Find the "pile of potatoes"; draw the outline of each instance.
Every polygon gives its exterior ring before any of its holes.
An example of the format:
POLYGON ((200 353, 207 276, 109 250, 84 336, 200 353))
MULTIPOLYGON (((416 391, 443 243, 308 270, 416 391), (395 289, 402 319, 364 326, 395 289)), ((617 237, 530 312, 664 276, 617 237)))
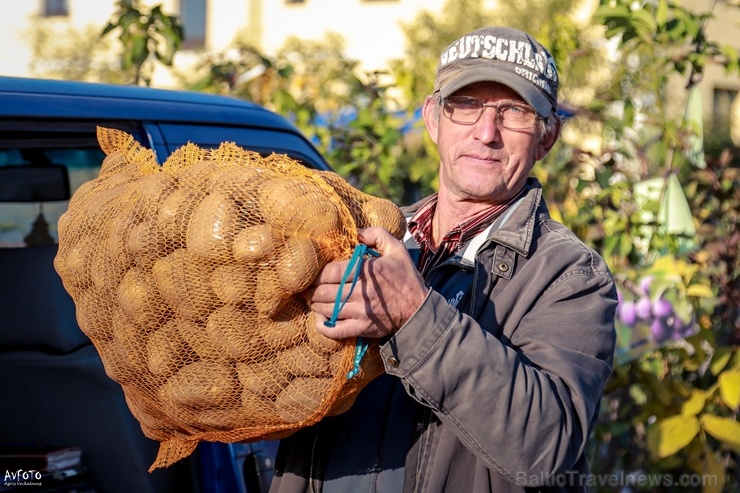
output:
POLYGON ((358 390, 383 371, 375 346, 363 358, 360 374, 348 381, 347 374, 353 363, 354 341, 331 341, 315 331, 310 310, 299 293, 307 288, 327 261, 349 258, 357 242, 357 228, 381 225, 400 238, 406 223, 396 205, 359 192, 334 173, 313 171, 282 155, 264 157, 226 142, 213 151, 189 144, 175 151, 161 167, 152 153, 123 131, 98 128, 98 138, 106 157, 98 178, 80 186, 59 222, 59 249, 54 265, 76 306, 79 325, 97 347, 109 376, 122 385, 129 406, 147 436, 163 442, 153 468, 165 466, 191 453, 198 441, 245 441, 284 436, 323 417, 349 409, 358 390))

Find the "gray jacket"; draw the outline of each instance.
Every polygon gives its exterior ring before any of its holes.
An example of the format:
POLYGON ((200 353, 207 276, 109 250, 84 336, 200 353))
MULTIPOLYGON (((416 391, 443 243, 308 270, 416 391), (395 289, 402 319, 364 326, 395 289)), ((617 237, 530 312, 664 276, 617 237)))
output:
MULTIPOLYGON (((530 178, 527 194, 464 250, 430 272, 426 280, 433 289, 414 317, 380 348, 387 372, 365 388, 350 411, 302 430, 281 442, 272 492, 462 492, 586 491, 592 481, 585 458, 587 441, 598 414, 600 398, 611 368, 615 339, 613 319, 617 301, 615 283, 604 261, 564 226, 550 219, 539 182, 530 178)), ((417 253, 413 239, 406 241, 412 257, 417 253)), ((421 203, 405 210, 412 214, 421 203)))

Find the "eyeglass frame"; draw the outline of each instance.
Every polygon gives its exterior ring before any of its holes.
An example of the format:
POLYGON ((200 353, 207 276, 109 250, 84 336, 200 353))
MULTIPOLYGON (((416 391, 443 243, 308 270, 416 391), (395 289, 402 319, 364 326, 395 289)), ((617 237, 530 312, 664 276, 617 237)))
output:
POLYGON ((452 122, 461 125, 473 125, 478 122, 483 115, 487 107, 494 108, 496 123, 509 130, 529 130, 535 127, 536 123, 543 119, 535 110, 525 103, 507 100, 494 103, 487 103, 476 97, 459 95, 460 96, 450 96, 446 98, 439 97, 439 104, 442 108, 442 114, 452 122), (447 116, 445 109, 445 102, 452 98, 463 98, 480 102, 481 106, 480 111, 476 119, 471 122, 460 122, 453 119, 451 115, 447 116), (519 107, 533 112, 535 117, 530 127, 515 128, 509 127, 504 124, 502 120, 502 113, 498 109, 502 106, 519 107))

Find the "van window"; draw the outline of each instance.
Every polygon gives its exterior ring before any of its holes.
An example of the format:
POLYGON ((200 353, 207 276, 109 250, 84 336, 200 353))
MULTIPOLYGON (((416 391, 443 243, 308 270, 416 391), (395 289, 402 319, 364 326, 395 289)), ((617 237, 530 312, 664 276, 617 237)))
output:
POLYGON ((160 123, 158 126, 167 144, 168 155, 189 142, 193 142, 204 148, 216 148, 223 142, 233 142, 244 149, 266 155, 274 153, 286 154, 294 159, 298 160, 308 167, 326 169, 326 165, 318 158, 316 150, 305 140, 296 134, 285 132, 252 127, 244 127, 209 125, 192 125, 182 124, 160 123))
MULTIPOLYGON (((45 167, 62 167, 66 169, 66 176, 63 183, 45 184, 46 187, 69 187, 66 196, 71 196, 81 184, 97 177, 105 156, 98 143, 95 124, 50 123, 41 123, 37 121, 31 124, 22 122, 4 122, 0 128, 0 167, 28 167, 18 183, 17 187, 31 186, 34 168, 46 176, 53 176, 43 171, 45 167)), ((12 194, 4 193, 5 197, 0 197, 0 248, 11 248, 58 242, 57 222, 68 206, 69 200, 56 200, 35 202, 24 199, 15 201, 12 194)), ((23 190, 17 190, 17 197, 29 197, 23 190)), ((128 125, 117 125, 131 132, 132 127, 128 125)))

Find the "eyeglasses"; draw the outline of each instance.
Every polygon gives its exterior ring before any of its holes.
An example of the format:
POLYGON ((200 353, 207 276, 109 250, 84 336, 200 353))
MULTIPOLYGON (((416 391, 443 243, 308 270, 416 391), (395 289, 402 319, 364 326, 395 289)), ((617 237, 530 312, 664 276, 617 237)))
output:
POLYGON ((531 107, 523 103, 512 102, 486 103, 476 98, 467 96, 452 96, 440 100, 444 116, 456 123, 464 125, 471 125, 477 122, 483 114, 486 107, 491 107, 495 109, 497 122, 500 126, 512 130, 523 130, 532 128, 539 117, 531 107))

